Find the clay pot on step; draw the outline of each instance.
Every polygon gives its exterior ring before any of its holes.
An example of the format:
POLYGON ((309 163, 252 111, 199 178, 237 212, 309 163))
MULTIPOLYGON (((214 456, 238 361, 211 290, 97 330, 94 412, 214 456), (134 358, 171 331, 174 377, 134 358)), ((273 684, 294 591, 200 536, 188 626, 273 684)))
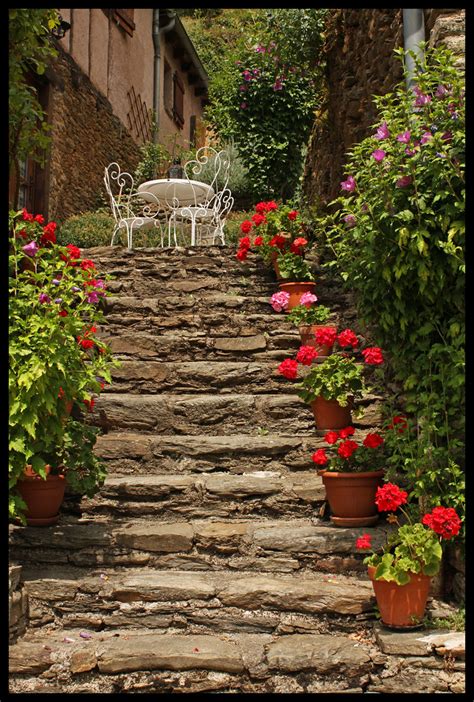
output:
POLYGON ((409 573, 410 577, 410 582, 404 585, 400 585, 392 581, 378 580, 374 579, 375 567, 369 566, 367 571, 373 587, 381 617, 382 624, 390 628, 404 630, 416 629, 421 627, 424 616, 432 578, 422 574, 409 573))
POLYGON ((300 325, 298 328, 301 340, 301 345, 314 347, 318 352, 318 357, 324 357, 332 354, 332 346, 326 344, 322 345, 317 343, 315 336, 317 329, 327 328, 328 325, 300 325))
POLYGON ((24 477, 18 481, 17 486, 19 492, 27 507, 25 514, 26 521, 29 526, 46 526, 54 524, 58 521, 59 515, 59 510, 64 498, 66 480, 63 475, 50 475, 51 466, 46 466, 47 475, 45 480, 31 470, 31 466, 26 466, 24 477))
POLYGON ((330 520, 337 526, 346 527, 361 527, 374 525, 378 521, 379 515, 375 501, 376 490, 382 483, 384 470, 359 472, 332 472, 323 469, 317 472, 322 478, 326 491, 326 497, 329 503, 331 514, 330 520))
POLYGON ((320 396, 315 398, 310 404, 314 417, 317 429, 342 429, 352 424, 352 417, 351 413, 352 403, 350 400, 348 405, 344 407, 339 404, 336 400, 326 400, 324 397, 320 396))
POLYGON ((295 307, 300 304, 301 295, 307 292, 314 293, 316 284, 314 282, 306 281, 304 282, 296 282, 280 283, 279 287, 283 292, 288 292, 290 296, 288 305, 285 311, 288 312, 295 307))

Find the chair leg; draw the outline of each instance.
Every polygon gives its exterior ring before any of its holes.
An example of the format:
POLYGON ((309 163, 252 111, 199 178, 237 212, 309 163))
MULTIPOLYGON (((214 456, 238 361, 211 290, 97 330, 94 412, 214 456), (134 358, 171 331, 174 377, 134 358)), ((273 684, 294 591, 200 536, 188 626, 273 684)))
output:
POLYGON ((116 223, 112 236, 110 246, 112 246, 114 245, 114 241, 115 237, 118 232, 120 228, 116 223))

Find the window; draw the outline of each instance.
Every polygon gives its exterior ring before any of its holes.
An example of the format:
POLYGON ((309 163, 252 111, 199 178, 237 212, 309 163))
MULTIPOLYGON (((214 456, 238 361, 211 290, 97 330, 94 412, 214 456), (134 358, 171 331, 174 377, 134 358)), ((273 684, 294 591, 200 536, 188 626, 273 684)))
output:
POLYGON ((163 101, 164 107, 169 116, 173 118, 173 84, 171 67, 165 59, 164 64, 164 69, 163 92, 163 101))
POLYGON ((189 137, 190 147, 194 148, 196 145, 196 115, 192 115, 190 118, 190 133, 189 137))
POLYGON ((173 77, 174 89, 173 112, 173 118, 180 128, 184 125, 184 87, 182 82, 177 72, 175 72, 173 77))

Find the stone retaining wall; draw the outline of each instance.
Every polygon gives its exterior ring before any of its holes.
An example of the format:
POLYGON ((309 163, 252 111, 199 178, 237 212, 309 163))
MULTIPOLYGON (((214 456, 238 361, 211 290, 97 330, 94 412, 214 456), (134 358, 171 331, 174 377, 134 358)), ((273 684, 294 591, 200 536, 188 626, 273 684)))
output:
POLYGON ((26 590, 23 585, 22 576, 21 572, 23 568, 19 565, 11 565, 9 568, 9 642, 14 643, 18 637, 24 634, 28 625, 28 600, 26 590))

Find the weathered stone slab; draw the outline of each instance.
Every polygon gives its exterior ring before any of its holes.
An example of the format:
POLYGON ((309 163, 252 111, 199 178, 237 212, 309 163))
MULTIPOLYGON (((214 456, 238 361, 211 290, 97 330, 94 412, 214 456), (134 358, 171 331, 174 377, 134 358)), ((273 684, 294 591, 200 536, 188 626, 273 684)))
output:
POLYGON ((275 472, 265 471, 250 474, 238 475, 212 474, 203 478, 203 480, 206 490, 210 493, 225 497, 227 496, 234 497, 254 495, 266 495, 275 493, 281 491, 284 486, 284 480, 281 475, 275 472))
POLYGON ((427 656, 432 653, 432 649, 445 648, 452 644, 454 650, 464 651, 465 647, 465 636, 463 632, 448 632, 441 630, 433 630, 421 632, 419 630, 415 631, 398 632, 385 628, 382 624, 377 624, 374 628, 377 641, 382 651, 387 654, 411 655, 416 656, 427 656))
POLYGON ((297 578, 288 579, 269 576, 254 576, 252 577, 238 577, 219 591, 218 597, 225 604, 244 608, 255 609, 268 607, 277 609, 316 613, 323 613, 327 612, 340 614, 359 613, 370 610, 373 606, 374 602, 372 587, 370 583, 340 579, 339 583, 335 578, 331 583, 315 578, 297 578))
POLYGON ((28 595, 40 599, 47 599, 51 601, 56 601, 73 600, 79 589, 79 585, 77 581, 69 580, 62 580, 47 578, 39 580, 27 581, 25 585, 27 589, 28 595))
POLYGON ((264 335, 255 335, 257 336, 233 337, 226 337, 216 338, 214 341, 214 348, 219 350, 228 351, 246 352, 250 351, 263 350, 267 349, 267 341, 264 335))
MULTIPOLYGON (((265 527, 256 529, 253 535, 253 539, 256 545, 264 549, 293 552, 312 552, 320 554, 337 553, 354 553, 356 538, 371 529, 353 529, 318 525, 298 528, 297 532, 291 527, 283 527, 277 526, 269 528, 265 527)), ((384 539, 384 533, 375 529, 373 542, 375 550, 384 539)))
POLYGON ((51 655, 52 649, 31 642, 21 641, 10 647, 9 652, 9 669, 10 673, 29 674, 35 675, 46 670, 52 665, 53 661, 51 655))
POLYGON ((293 635, 280 637, 277 641, 268 647, 267 658, 269 668, 290 672, 310 670, 323 674, 335 672, 348 676, 353 676, 368 671, 371 667, 370 655, 354 642, 344 637, 329 635, 293 635))
POLYGON ((244 670, 242 655, 237 645, 225 640, 209 636, 175 636, 149 634, 138 636, 129 636, 127 640, 110 640, 100 645, 98 649, 98 667, 103 672, 110 673, 143 670, 156 670, 160 669, 173 670, 203 669, 232 672, 240 672, 244 670))
POLYGON ((155 523, 151 524, 131 525, 129 529, 118 530, 114 532, 115 541, 119 545, 134 549, 158 552, 188 551, 192 549, 193 532, 192 528, 186 523, 158 524, 155 523))
POLYGON ((215 595, 216 589, 214 585, 208 578, 192 572, 187 573, 182 571, 178 573, 169 572, 165 573, 153 572, 147 572, 130 576, 125 576, 119 582, 104 586, 104 594, 108 597, 114 598, 125 602, 130 602, 136 600, 149 600, 158 601, 196 599, 209 599, 215 595))
MULTIPOLYGON (((398 694, 402 691, 405 694, 411 694, 449 692, 449 687, 448 680, 443 679, 442 671, 420 670, 420 668, 411 668, 400 671, 394 672, 390 675, 371 676, 370 682, 365 692, 371 693, 398 694)), ((453 677, 458 674, 451 674, 453 677)))

